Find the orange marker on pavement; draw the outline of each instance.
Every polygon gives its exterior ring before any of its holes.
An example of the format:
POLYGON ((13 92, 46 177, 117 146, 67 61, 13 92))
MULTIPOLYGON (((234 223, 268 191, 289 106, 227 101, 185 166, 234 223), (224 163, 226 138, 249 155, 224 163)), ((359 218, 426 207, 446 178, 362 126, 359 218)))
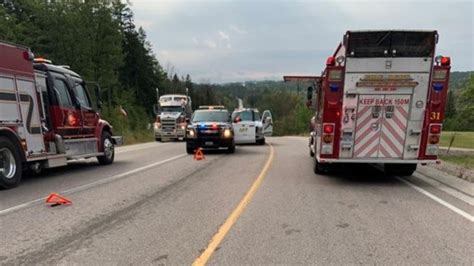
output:
POLYGON ((56 193, 52 193, 47 197, 46 202, 47 203, 52 205, 50 206, 65 205, 69 205, 73 203, 68 199, 56 193))
POLYGON ((200 160, 206 159, 205 158, 205 157, 203 153, 201 148, 197 148, 199 149, 196 149, 194 156, 194 159, 199 161, 200 160))

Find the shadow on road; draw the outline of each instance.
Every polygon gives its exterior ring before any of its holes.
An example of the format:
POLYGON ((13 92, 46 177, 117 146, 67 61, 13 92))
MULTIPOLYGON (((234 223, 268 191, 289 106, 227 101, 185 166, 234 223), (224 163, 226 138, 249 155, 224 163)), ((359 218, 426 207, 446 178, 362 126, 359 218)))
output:
POLYGON ((329 173, 325 175, 328 178, 333 179, 338 182, 343 183, 354 185, 360 184, 361 185, 371 185, 375 184, 379 185, 394 186, 403 185, 400 181, 394 178, 393 176, 387 175, 382 171, 369 164, 336 164, 331 166, 331 169, 329 173))
POLYGON ((98 168, 105 169, 109 167, 125 166, 130 163, 126 161, 116 161, 111 165, 104 166, 99 164, 96 160, 80 160, 76 161, 68 162, 68 165, 62 167, 47 169, 42 170, 38 175, 29 171, 24 172, 22 179, 22 183, 27 184, 29 183, 40 182, 44 179, 53 179, 56 177, 64 177, 64 174, 68 174, 68 178, 76 177, 77 178, 82 178, 83 175, 86 175, 90 172, 97 170, 98 168), (80 173, 80 175, 70 175, 73 174, 77 174, 80 173))

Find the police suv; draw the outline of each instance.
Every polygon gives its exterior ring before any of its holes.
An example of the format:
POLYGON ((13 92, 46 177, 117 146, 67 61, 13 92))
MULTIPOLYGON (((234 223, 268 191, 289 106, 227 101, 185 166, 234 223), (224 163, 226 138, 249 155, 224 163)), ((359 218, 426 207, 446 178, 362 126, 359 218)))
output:
POLYGON ((227 109, 222 106, 200 106, 198 110, 195 111, 186 130, 186 150, 188 154, 192 154, 197 148, 210 149, 217 149, 226 148, 229 153, 234 153, 235 149, 234 134, 231 122, 231 117, 227 109))
POLYGON ((271 113, 267 109, 261 116, 258 109, 248 108, 239 108, 234 111, 232 115, 232 126, 234 130, 235 134, 234 140, 236 144, 252 144, 256 143, 260 145, 265 145, 265 136, 271 136, 273 132, 273 126, 272 117, 271 113))

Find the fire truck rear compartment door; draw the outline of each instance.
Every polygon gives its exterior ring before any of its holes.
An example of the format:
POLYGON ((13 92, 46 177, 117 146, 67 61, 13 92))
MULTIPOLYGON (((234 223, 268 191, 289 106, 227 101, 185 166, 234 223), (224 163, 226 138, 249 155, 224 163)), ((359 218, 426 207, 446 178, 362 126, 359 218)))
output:
POLYGON ((27 151, 33 154, 42 152, 45 150, 41 126, 40 113, 38 107, 38 103, 37 99, 35 86, 32 80, 22 80, 18 79, 17 82, 17 87, 20 94, 21 110, 22 117, 24 126, 24 134, 27 144, 27 151))
POLYGON ((18 108, 18 104, 16 94, 14 79, 0 76, 0 122, 9 123, 7 122, 15 123, 21 119, 18 108))
POLYGON ((359 95, 355 129, 355 145, 353 157, 356 158, 374 158, 378 157, 380 134, 381 136, 381 129, 384 95, 359 95))
POLYGON ((379 158, 402 158, 403 156, 406 139, 407 124, 409 117, 411 95, 386 95, 385 97, 383 111, 383 120, 381 132, 379 151, 379 158))

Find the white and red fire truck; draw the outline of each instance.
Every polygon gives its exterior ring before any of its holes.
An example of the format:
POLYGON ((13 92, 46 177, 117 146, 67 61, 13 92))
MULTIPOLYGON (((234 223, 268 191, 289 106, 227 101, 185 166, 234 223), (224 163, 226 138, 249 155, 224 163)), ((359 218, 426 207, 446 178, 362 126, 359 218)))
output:
POLYGON ((23 170, 29 169, 37 172, 44 168, 50 168, 66 165, 68 160, 82 158, 97 157, 100 164, 111 164, 114 160, 114 146, 122 143, 122 137, 112 136, 112 127, 107 121, 100 119, 99 114, 93 106, 91 97, 82 78, 66 66, 55 66, 50 61, 41 59, 35 60, 33 55, 28 48, 16 45, 0 42, 0 187, 11 188, 17 186, 20 182, 23 170))
POLYGON ((374 163, 383 164, 387 173, 399 175, 411 175, 416 169, 417 163, 439 163, 437 157, 447 95, 450 70, 450 57, 435 56, 435 49, 438 39, 437 31, 419 31, 391 30, 389 31, 348 31, 333 55, 328 58, 322 76, 314 79, 315 90, 308 93, 308 104, 315 109, 314 126, 310 141, 310 153, 314 158, 314 172, 319 173, 327 172, 329 164, 337 163, 374 163))

